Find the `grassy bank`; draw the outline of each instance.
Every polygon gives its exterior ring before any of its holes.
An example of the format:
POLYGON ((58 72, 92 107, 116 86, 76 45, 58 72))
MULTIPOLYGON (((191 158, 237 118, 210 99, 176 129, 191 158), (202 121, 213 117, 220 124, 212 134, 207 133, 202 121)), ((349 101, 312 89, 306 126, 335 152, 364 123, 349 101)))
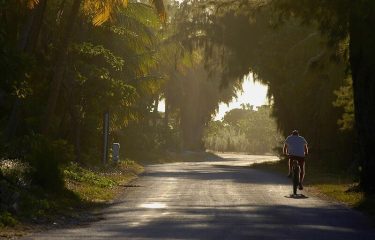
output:
MULTIPOLYGON (((83 221, 90 221, 88 211, 99 207, 103 207, 117 196, 123 189, 126 184, 137 177, 137 175, 143 171, 143 167, 132 161, 127 160, 114 165, 109 165, 93 168, 83 167, 73 163, 66 165, 63 170, 65 184, 65 188, 59 192, 49 193, 36 186, 19 183, 19 181, 27 181, 23 179, 15 181, 13 179, 22 176, 21 169, 18 162, 14 161, 7 164, 6 168, 3 166, 2 172, 5 172, 4 179, 0 179, 0 190, 8 192, 9 201, 12 201, 10 207, 2 206, 0 213, 0 238, 8 238, 23 234, 32 230, 49 228, 72 224, 83 221)), ((4 203, 8 199, 2 199, 4 203)))
POLYGON ((137 175, 143 171, 143 167, 140 165, 132 161, 124 161, 114 165, 106 165, 108 166, 93 169, 83 168, 75 164, 71 165, 64 170, 66 188, 73 192, 83 201, 94 203, 106 202, 115 198, 119 191, 129 182, 137 177, 137 175))
MULTIPOLYGON (((358 184, 355 177, 347 171, 338 169, 334 170, 325 168, 322 164, 318 163, 313 164, 307 160, 306 165, 306 174, 304 184, 306 190, 321 197, 332 201, 336 201, 344 204, 352 208, 360 210, 375 217, 375 196, 367 196, 356 187, 358 184)), ((263 170, 270 171, 286 176, 287 174, 287 160, 281 160, 276 162, 266 162, 252 165, 251 167, 263 170)))

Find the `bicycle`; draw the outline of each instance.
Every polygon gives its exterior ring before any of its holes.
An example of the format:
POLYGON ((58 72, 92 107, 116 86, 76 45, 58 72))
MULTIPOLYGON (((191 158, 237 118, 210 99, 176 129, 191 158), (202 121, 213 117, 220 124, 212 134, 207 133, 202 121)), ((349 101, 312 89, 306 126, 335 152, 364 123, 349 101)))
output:
POLYGON ((300 183, 300 173, 301 171, 300 166, 297 160, 294 159, 292 162, 291 166, 292 170, 292 174, 293 190, 293 194, 296 195, 297 195, 297 189, 300 183))

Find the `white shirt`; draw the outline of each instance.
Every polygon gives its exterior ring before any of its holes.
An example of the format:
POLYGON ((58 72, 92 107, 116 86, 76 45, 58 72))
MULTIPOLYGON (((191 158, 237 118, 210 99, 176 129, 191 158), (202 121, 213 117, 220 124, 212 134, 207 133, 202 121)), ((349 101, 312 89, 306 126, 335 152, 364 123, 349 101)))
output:
POLYGON ((285 143, 287 146, 288 152, 289 154, 294 156, 303 157, 305 156, 304 151, 305 151, 304 147, 307 143, 307 142, 302 136, 296 135, 291 135, 286 138, 285 143))

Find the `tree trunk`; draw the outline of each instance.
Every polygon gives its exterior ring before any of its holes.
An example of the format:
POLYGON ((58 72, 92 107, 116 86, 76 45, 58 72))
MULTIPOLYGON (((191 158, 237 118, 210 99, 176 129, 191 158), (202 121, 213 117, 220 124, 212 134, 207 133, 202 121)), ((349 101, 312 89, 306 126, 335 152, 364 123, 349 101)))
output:
POLYGON ((169 102, 167 98, 165 98, 165 106, 164 110, 165 108, 164 117, 164 126, 167 133, 169 130, 169 105, 168 107, 169 103, 169 102))
POLYGON ((171 137, 169 129, 169 105, 168 107, 169 102, 167 98, 165 98, 165 104, 164 111, 165 109, 163 121, 164 123, 164 128, 165 144, 167 151, 170 146, 171 142, 170 141, 170 137, 171 137))
POLYGON ((77 107, 77 106, 70 105, 69 108, 69 110, 72 121, 73 127, 72 125, 73 131, 74 144, 75 160, 77 162, 81 162, 81 114, 77 107))
POLYGON ((353 82, 355 113, 356 127, 359 143, 359 155, 362 167, 361 176, 361 187, 368 193, 375 193, 375 157, 373 150, 375 143, 375 55, 375 49, 374 45, 375 39, 375 32, 372 30, 375 25, 375 2, 369 0, 361 4, 356 4, 356 8, 352 10, 350 21, 350 60, 353 82))
POLYGON ((204 128, 205 124, 200 115, 201 115, 200 111, 195 108, 195 105, 192 105, 190 101, 181 108, 181 125, 183 145, 184 150, 199 151, 204 151, 203 136, 204 128))
MULTIPOLYGON (((26 23, 25 23, 21 33, 20 38, 18 42, 18 47, 19 51, 29 54, 33 54, 35 50, 37 44, 45 13, 47 4, 47 0, 41 0, 37 6, 29 12, 26 23)), ((16 98, 14 103, 12 109, 5 131, 5 136, 7 141, 12 139, 16 133, 21 117, 22 119, 21 112, 22 102, 20 98, 16 98)))
POLYGON ((40 0, 40 1, 35 10, 35 15, 33 23, 31 27, 30 32, 28 35, 27 43, 24 48, 27 54, 28 53, 33 53, 36 47, 39 37, 40 31, 42 26, 45 13, 46 12, 47 0, 40 0))
POLYGON ((66 63, 67 57, 67 52, 71 39, 74 25, 78 16, 79 11, 82 0, 74 0, 70 13, 68 17, 60 43, 57 50, 55 62, 55 68, 53 72, 52 83, 51 82, 50 93, 48 99, 46 110, 43 120, 40 127, 42 134, 48 134, 49 132, 52 120, 56 107, 63 79, 63 75, 66 63))
POLYGON ((154 100, 155 104, 152 115, 153 115, 152 118, 152 120, 154 128, 155 128, 159 119, 159 114, 158 110, 159 104, 159 97, 158 97, 154 100))

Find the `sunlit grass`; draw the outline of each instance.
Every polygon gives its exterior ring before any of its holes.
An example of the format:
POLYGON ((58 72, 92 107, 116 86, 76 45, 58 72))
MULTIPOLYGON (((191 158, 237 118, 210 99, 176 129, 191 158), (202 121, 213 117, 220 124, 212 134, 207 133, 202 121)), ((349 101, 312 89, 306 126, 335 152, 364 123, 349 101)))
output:
POLYGON ((328 184, 308 184, 308 186, 312 186, 316 188, 322 193, 333 198, 338 201, 344 203, 349 206, 352 207, 357 207, 364 199, 364 194, 361 192, 350 192, 346 191, 351 187, 351 184, 341 183, 337 183, 335 184, 332 183, 328 184))
POLYGON ((88 169, 80 167, 77 165, 71 165, 64 171, 66 187, 72 191, 84 201, 93 202, 103 202, 111 200, 116 196, 123 186, 125 184, 131 181, 137 177, 137 175, 143 171, 144 168, 134 162, 129 163, 130 162, 126 162, 121 162, 117 165, 109 166, 98 169, 88 169))

